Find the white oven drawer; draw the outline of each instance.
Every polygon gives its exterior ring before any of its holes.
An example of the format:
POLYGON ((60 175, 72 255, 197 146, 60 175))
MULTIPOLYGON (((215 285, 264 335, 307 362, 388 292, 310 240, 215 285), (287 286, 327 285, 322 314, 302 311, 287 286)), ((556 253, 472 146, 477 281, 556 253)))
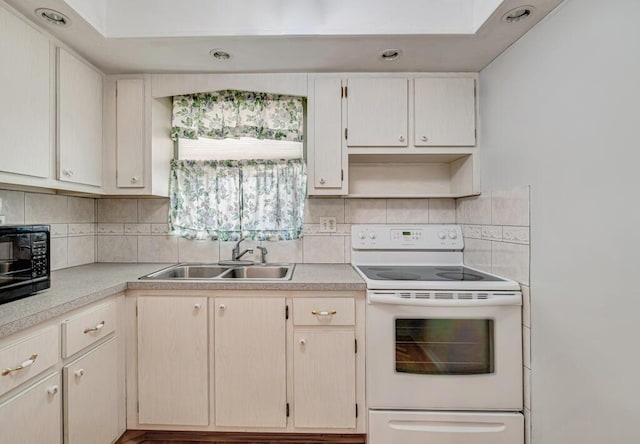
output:
POLYGON ((375 444, 524 444, 524 416, 519 413, 469 413, 455 412, 381 411, 369 411, 369 427, 368 444, 375 444))

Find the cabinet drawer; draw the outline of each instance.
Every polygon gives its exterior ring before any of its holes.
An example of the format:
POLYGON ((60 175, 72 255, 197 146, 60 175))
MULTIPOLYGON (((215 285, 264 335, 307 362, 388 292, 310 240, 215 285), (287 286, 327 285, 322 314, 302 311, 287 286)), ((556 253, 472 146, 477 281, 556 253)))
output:
POLYGON ((8 391, 39 374, 55 364, 58 360, 58 349, 59 351, 58 333, 55 325, 41 330, 35 334, 17 340, 8 346, 0 350, 0 395, 8 391))
POLYGON ((317 325, 355 325, 355 314, 354 299, 350 298, 300 298, 293 301, 293 317, 294 325, 306 325, 310 326, 317 325))
POLYGON ((105 337, 115 330, 117 314, 115 302, 110 302, 84 312, 67 320, 62 323, 62 354, 65 359, 102 338, 105 337))

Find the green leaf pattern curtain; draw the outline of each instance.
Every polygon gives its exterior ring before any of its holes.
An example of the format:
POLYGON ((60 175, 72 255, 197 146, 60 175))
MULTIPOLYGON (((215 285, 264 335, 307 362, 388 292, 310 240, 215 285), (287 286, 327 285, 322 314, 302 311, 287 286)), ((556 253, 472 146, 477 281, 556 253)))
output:
POLYGON ((224 90, 220 91, 177 96, 173 96, 172 137, 174 141, 179 138, 196 139, 202 137, 221 139, 229 137, 252 137, 260 139, 303 141, 303 108, 304 98, 299 97, 248 91, 224 90))
POLYGON ((306 168, 302 159, 288 160, 208 161, 172 160, 171 167, 169 229, 174 233, 190 239, 236 240, 241 236, 252 239, 265 240, 294 240, 302 237, 304 205, 306 194, 306 168))

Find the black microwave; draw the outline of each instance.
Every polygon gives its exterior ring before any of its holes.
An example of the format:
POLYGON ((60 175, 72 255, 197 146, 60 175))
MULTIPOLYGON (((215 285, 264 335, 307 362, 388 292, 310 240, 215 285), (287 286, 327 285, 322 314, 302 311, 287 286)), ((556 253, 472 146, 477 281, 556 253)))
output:
POLYGON ((0 226, 0 304, 20 299, 50 287, 50 231, 49 226, 37 225, 22 225, 18 226, 0 226))

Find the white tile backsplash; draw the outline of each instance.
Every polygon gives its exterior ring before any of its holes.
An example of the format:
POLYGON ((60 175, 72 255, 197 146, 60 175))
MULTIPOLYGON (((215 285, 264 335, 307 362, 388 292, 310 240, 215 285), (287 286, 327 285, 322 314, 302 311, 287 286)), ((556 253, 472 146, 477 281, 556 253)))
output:
POLYGON ((387 200, 383 199, 348 199, 345 204, 345 223, 362 224, 367 224, 386 223, 387 219, 387 200))
POLYGON ((467 198, 465 199, 464 214, 464 223, 469 224, 481 224, 479 225, 491 224, 491 195, 483 195, 467 198))
POLYGON ((133 199, 119 198, 117 199, 99 199, 97 205, 98 212, 97 219, 99 223, 138 223, 138 199, 133 199))
POLYGON ((180 238, 178 240, 178 262, 191 262, 214 263, 219 261, 219 255, 220 251, 219 242, 208 240, 192 240, 180 238))
POLYGON ((20 191, 0 190, 0 200, 2 200, 2 205, 0 209, 0 215, 4 215, 6 224, 25 224, 25 193, 20 191))
POLYGON ((503 227, 501 226, 490 225, 486 225, 481 227, 481 235, 482 239, 495 240, 502 240, 503 235, 502 234, 503 227))
POLYGON ((491 265, 491 241, 471 238, 465 238, 464 257, 464 261, 468 266, 480 269, 488 272, 492 272, 491 265))
POLYGON ((95 236, 76 236, 67 238, 68 254, 68 267, 87 264, 95 262, 95 236))
POLYGON ((498 225, 504 225, 529 226, 529 187, 519 187, 515 189, 494 191, 491 193, 492 223, 498 225))
POLYGON ((308 263, 345 263, 345 243, 344 236, 305 236, 303 239, 303 262, 308 263))
POLYGON ((67 211, 68 197, 59 195, 49 194, 25 193, 25 224, 40 224, 67 223, 68 216, 67 211))
POLYGON ((312 199, 307 199, 305 204, 304 217, 305 223, 314 223, 316 224, 320 222, 319 217, 336 217, 336 223, 345 223, 345 199, 332 199, 314 198, 312 199))
POLYGON ((428 201, 429 213, 429 223, 456 223, 456 203, 454 199, 431 199, 428 201))
POLYGON ((386 209, 387 213, 386 218, 386 223, 400 223, 404 224, 417 223, 429 223, 429 200, 425 199, 387 199, 386 209))
POLYGON ((509 226, 503 226, 503 239, 505 242, 509 242, 527 244, 529 243, 529 227, 509 226))
POLYGON ((138 199, 138 223, 167 223, 168 219, 169 203, 169 199, 138 199))
POLYGON ((462 227, 463 231, 463 236, 466 238, 482 239, 482 226, 480 225, 463 225, 462 227))
POLYGON ((138 262, 138 245, 137 238, 132 236, 116 235, 98 235, 97 249, 97 262, 138 262))
POLYGON ((70 223, 95 223, 96 221, 95 199, 90 198, 68 197, 68 214, 67 221, 70 223))
POLYGON ((529 246, 502 242, 491 242, 491 266, 492 272, 498 275, 512 279, 524 285, 529 285, 529 246))
POLYGON ((137 236, 138 244, 138 262, 145 263, 161 262, 174 263, 178 262, 178 238, 174 236, 137 236))

